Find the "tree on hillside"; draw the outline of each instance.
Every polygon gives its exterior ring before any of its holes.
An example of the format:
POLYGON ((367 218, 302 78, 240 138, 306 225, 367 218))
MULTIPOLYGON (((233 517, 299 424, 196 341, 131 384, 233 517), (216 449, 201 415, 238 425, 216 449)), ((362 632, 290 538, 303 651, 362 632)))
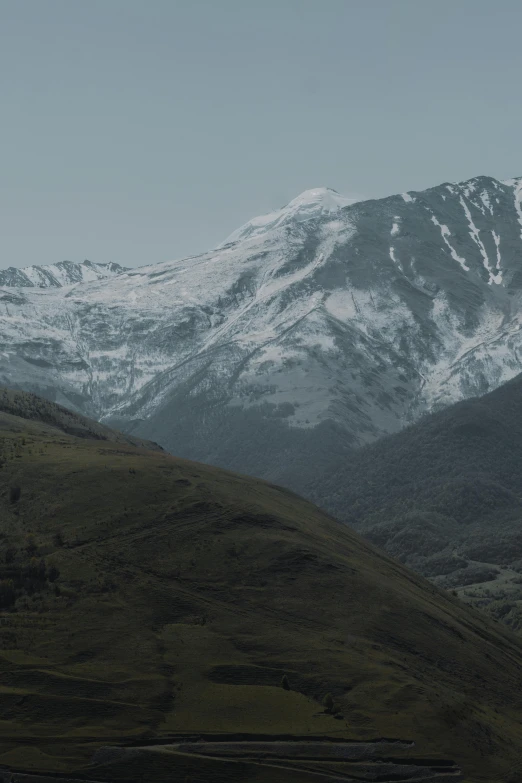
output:
POLYGON ((334 701, 331 693, 327 693, 324 698, 322 703, 325 709, 325 712, 331 713, 333 709, 334 705, 334 701))
POLYGON ((21 488, 17 486, 15 486, 10 488, 9 493, 9 499, 11 504, 17 503, 20 500, 21 496, 21 488))

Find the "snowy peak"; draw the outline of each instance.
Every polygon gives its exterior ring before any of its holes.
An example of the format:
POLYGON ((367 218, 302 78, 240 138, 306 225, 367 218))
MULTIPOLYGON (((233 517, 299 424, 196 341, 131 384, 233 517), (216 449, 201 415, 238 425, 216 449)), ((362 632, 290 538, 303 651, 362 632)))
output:
POLYGON ((292 222, 303 222, 323 217, 329 214, 333 214, 346 207, 356 203, 359 199, 352 197, 343 196, 333 189, 325 187, 320 187, 304 191, 282 208, 267 214, 254 218, 232 233, 227 239, 222 246, 250 238, 258 237, 275 228, 286 225, 292 222))
POLYGON ((331 423, 342 443, 361 444, 398 429, 428 410, 492 389, 522 371, 522 179, 503 183, 488 176, 374 200, 349 199, 328 188, 309 189, 277 211, 250 221, 229 238, 229 242, 205 254, 126 271, 115 265, 63 264, 0 272, 0 285, 25 287, 0 293, 0 383, 38 392, 124 430, 127 426, 184 456, 282 481, 287 466, 307 452, 308 464, 325 451, 323 435, 331 423), (100 283, 72 284, 103 278, 100 283))
POLYGON ((319 217, 327 213, 337 212, 338 210, 357 202, 357 199, 344 196, 332 189, 324 187, 305 190, 299 195, 288 203, 284 210, 287 214, 305 219, 319 217))
POLYGON ((101 279, 114 277, 126 272, 127 268, 123 267, 116 263, 96 263, 86 260, 80 263, 65 261, 50 265, 25 267, 21 269, 12 267, 0 271, 0 286, 13 287, 60 288, 78 283, 97 281, 101 279))

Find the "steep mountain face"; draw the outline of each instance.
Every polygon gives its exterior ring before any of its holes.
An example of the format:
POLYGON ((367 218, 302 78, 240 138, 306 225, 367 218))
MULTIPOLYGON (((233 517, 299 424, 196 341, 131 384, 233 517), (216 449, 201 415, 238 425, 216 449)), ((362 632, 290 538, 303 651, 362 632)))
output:
POLYGON ((13 393, 0 396, 0 612, 0 777, 9 780, 6 765, 29 772, 62 771, 61 780, 142 781, 214 781, 224 783, 329 783, 333 780, 425 783, 461 780, 457 767, 441 759, 454 759, 467 783, 519 782, 522 756, 522 640, 371 546, 350 529, 291 492, 265 482, 130 445, 117 436, 101 441, 95 423, 82 422, 82 438, 65 433, 62 409, 13 393), (145 745, 211 735, 237 741, 244 734, 276 740, 292 734, 301 747, 280 760, 269 746, 245 747, 242 755, 223 745, 198 752, 198 745, 166 748, 156 759, 129 753, 125 769, 89 764, 95 752, 99 763, 126 758, 108 747, 141 739, 145 745), (369 743, 360 763, 342 747, 328 757, 310 738, 323 736, 369 743), (321 705, 329 692, 339 705, 334 714, 321 705), (400 742, 372 744, 384 736, 400 742))
POLYGON ((316 477, 309 482, 308 494, 340 519, 361 532, 371 541, 442 586, 457 590, 462 598, 487 611, 520 632, 522 624, 522 374, 483 397, 462 401, 429 416, 397 433, 359 450, 325 473, 318 465, 316 477))
POLYGON ((110 279, 50 289, 0 288, 0 381, 38 392, 86 414, 157 441, 176 453, 276 479, 304 492, 317 464, 335 464, 352 448, 398 430, 425 412, 494 388, 520 371, 522 268, 522 178, 505 182, 482 176, 461 184, 445 184, 428 190, 355 203, 326 188, 306 192, 279 211, 247 223, 218 248, 203 255, 134 270, 110 279))
POLYGON ((128 270, 116 263, 96 263, 86 260, 80 263, 65 261, 50 265, 38 266, 32 266, 21 269, 12 267, 0 271, 0 286, 17 287, 59 288, 82 282, 87 282, 114 277, 128 270))

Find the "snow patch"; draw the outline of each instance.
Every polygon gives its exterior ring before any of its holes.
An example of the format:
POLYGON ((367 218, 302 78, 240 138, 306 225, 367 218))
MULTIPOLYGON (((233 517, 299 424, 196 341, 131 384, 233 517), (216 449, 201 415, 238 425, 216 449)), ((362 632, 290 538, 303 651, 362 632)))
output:
POLYGON ((394 264, 399 270, 402 274, 403 273, 403 269, 401 264, 399 260, 396 258, 394 248, 393 246, 390 246, 389 250, 389 254, 390 258, 394 264))
POLYGON ((501 261, 500 246, 500 236, 493 230, 491 231, 496 247, 497 262, 496 265, 497 270, 500 270, 501 261))
POLYGON ((344 221, 340 220, 329 221, 320 231, 321 242, 318 248, 318 253, 323 256, 324 261, 330 257, 334 251, 337 245, 341 244, 345 245, 348 241, 355 233, 355 227, 350 219, 345 219, 344 221))
MULTIPOLYGON (((433 303, 432 316, 437 328, 439 339, 439 344, 443 347, 439 359, 434 363, 425 363, 422 368, 423 377, 428 379, 423 386, 422 391, 423 396, 429 405, 435 404, 441 393, 441 389, 448 386, 454 376, 455 368, 471 353, 490 341, 498 338, 498 332, 503 320, 502 312, 496 312, 487 307, 483 307, 479 325, 471 337, 463 334, 464 329, 456 313, 452 310, 447 295, 443 292, 439 292, 433 303)), ((461 390, 454 388, 455 400, 460 399, 462 395, 461 390)), ((446 388, 445 394, 449 393, 446 388)))
POLYGON ((514 192, 514 204, 518 222, 521 227, 520 235, 522 239, 522 177, 503 181, 502 184, 506 185, 513 188, 514 192))
POLYGON ((345 322, 355 319, 359 314, 356 306, 353 291, 337 290, 329 295, 324 304, 326 309, 332 316, 340 321, 345 322))
POLYGON ((490 213, 491 215, 495 214, 493 212, 493 207, 492 207, 488 192, 484 189, 481 193, 480 196, 481 200, 485 207, 490 213))
POLYGON ((329 295, 324 304, 327 311, 338 320, 357 329, 363 334, 379 340, 386 344, 394 342, 398 334, 407 331, 411 335, 416 327, 415 320, 411 311, 397 294, 382 290, 350 289, 352 290, 338 290, 329 295))
POLYGON ((459 200, 467 218, 470 229, 469 234, 478 247, 483 259, 483 264, 489 275, 488 284, 502 284, 502 274, 500 273, 495 274, 494 269, 491 265, 484 245, 480 237, 478 229, 474 223, 469 209, 461 196, 459 200))
POLYGON ((465 259, 459 256, 453 247, 448 240, 447 237, 452 235, 447 225, 441 224, 433 214, 432 215, 431 220, 435 225, 439 227, 443 239, 450 251, 451 256, 454 260, 458 262, 464 271, 470 271, 465 259))

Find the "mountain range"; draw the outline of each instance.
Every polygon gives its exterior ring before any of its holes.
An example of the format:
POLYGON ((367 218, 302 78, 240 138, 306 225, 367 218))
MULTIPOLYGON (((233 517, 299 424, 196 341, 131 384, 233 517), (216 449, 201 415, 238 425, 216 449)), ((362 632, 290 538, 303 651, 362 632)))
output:
POLYGON ((279 210, 245 224, 216 249, 198 256, 129 270, 111 266, 110 276, 85 282, 86 267, 70 268, 58 287, 56 267, 5 273, 0 291, 0 381, 38 393, 86 415, 158 443, 177 454, 277 480, 304 493, 317 465, 338 464, 352 449, 399 430, 424 414, 456 401, 492 390, 521 371, 522 267, 522 178, 502 182, 489 177, 478 177, 459 184, 448 183, 423 191, 356 203, 325 187, 307 191, 279 210), (21 282, 24 274, 34 285, 21 282))
POLYGON ((0 271, 0 286, 31 288, 60 288, 79 283, 111 278, 128 270, 117 263, 96 263, 86 260, 80 263, 65 261, 43 266, 30 266, 23 269, 12 267, 0 271))

